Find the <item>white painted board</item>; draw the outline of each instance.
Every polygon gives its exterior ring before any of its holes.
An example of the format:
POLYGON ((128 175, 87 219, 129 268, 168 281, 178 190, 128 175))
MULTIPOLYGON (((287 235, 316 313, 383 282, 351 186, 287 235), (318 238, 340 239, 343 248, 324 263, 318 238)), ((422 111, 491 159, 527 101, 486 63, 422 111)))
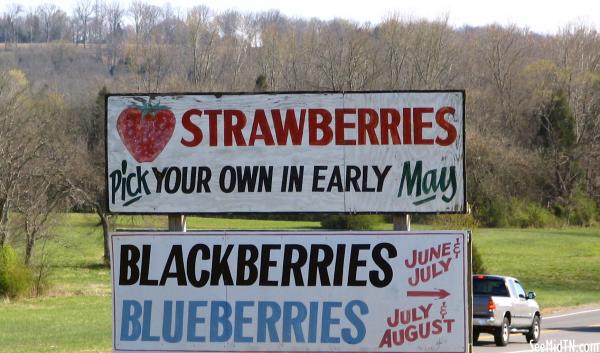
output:
POLYGON ((364 213, 377 212, 465 212, 464 127, 464 91, 459 91, 409 92, 294 93, 253 94, 109 95, 107 99, 107 192, 109 211, 116 213, 225 213, 314 212, 364 213))
POLYGON ((455 231, 417 232, 215 232, 191 233, 111 233, 113 281, 113 352, 448 352, 466 352, 468 346, 467 233, 455 231))

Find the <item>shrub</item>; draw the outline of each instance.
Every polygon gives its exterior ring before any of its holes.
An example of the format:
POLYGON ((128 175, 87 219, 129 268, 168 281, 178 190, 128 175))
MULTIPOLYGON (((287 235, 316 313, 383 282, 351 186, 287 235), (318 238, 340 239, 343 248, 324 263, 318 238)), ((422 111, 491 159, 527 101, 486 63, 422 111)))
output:
POLYGON ((579 191, 572 198, 566 211, 567 221, 570 224, 574 225, 587 226, 591 226, 594 222, 598 213, 598 207, 595 202, 583 193, 579 191))
POLYGON ((535 203, 515 198, 506 200, 498 198, 489 200, 478 210, 476 210, 476 218, 485 225, 491 227, 519 227, 523 228, 532 227, 538 228, 556 226, 560 225, 560 221, 550 210, 535 203))
POLYGON ((471 259, 472 263, 472 273, 475 274, 485 274, 487 271, 483 263, 483 261, 474 243, 472 243, 471 259))
POLYGON ((414 223, 431 225, 436 228, 447 229, 475 229, 479 227, 479 220, 474 217, 472 213, 467 214, 437 214, 429 215, 415 214, 412 219, 414 223))
POLYGON ((370 230, 374 229, 379 224, 383 222, 383 216, 379 215, 332 215, 324 218, 321 222, 321 227, 326 229, 347 230, 370 230))
POLYGON ((0 296, 6 296, 12 298, 21 296, 27 293, 31 287, 32 275, 30 269, 22 263, 11 246, 6 245, 0 248, 0 296))
POLYGON ((484 202, 480 207, 475 207, 474 212, 475 218, 485 226, 490 227, 505 227, 509 226, 510 220, 509 212, 509 208, 507 204, 504 200, 498 199, 489 199, 484 202))

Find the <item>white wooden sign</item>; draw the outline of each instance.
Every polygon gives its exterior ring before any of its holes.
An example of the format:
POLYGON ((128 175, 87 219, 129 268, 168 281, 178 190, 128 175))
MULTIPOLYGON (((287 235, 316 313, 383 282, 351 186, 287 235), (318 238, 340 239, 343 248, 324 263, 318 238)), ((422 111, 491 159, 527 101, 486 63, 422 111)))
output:
POLYGON ((418 92, 284 93, 272 94, 194 94, 141 96, 127 95, 108 95, 107 100, 107 188, 109 211, 117 213, 215 213, 280 212, 465 212, 464 129, 464 91, 459 91, 418 92))
POLYGON ((469 319, 467 307, 468 293, 467 233, 455 231, 423 232, 215 232, 194 233, 116 233, 111 235, 113 282, 113 352, 153 352, 170 351, 205 352, 467 352, 469 319))

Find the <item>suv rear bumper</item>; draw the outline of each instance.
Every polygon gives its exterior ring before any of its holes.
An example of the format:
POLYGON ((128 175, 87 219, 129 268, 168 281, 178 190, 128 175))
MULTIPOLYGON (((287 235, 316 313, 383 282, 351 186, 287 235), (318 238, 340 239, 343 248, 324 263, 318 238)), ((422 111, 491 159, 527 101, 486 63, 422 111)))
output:
MULTIPOLYGON (((473 319, 473 326, 475 327, 482 328, 489 327, 493 328, 501 326, 502 322, 503 321, 496 320, 495 317, 481 316, 475 316, 473 319)), ((482 331, 484 330, 479 330, 482 331)))

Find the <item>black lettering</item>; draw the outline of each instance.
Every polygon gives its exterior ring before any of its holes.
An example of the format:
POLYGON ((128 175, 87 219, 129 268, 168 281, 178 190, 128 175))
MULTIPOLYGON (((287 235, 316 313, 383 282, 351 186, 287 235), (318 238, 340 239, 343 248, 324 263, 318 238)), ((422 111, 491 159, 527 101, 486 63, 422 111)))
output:
POLYGON ((370 244, 353 244, 351 247, 349 264, 348 281, 348 286, 366 286, 366 280, 357 280, 357 268, 366 266, 366 260, 359 260, 361 250, 366 250, 370 249, 370 244))
POLYGON ((210 193, 211 191, 208 183, 209 183, 210 180, 212 175, 210 168, 206 167, 199 167, 198 172, 197 190, 195 191, 198 193, 203 192, 210 193))
POLYGON ((174 245, 171 250, 159 284, 160 286, 164 286, 168 278, 176 278, 177 280, 178 286, 186 286, 187 284, 185 272, 185 268, 183 258, 183 253, 181 245, 174 245), (175 270, 171 272, 171 267, 173 266, 173 262, 175 265, 175 270))
POLYGON ((282 192, 286 192, 286 188, 288 181, 288 172, 289 168, 288 166, 284 166, 283 168, 283 172, 282 177, 281 187, 280 191, 282 192))
POLYGON ((227 262, 233 248, 233 245, 227 245, 226 249, 222 257, 221 254, 221 245, 215 245, 213 255, 212 262, 211 285, 219 285, 219 280, 222 276, 223 278, 224 285, 229 286, 233 285, 233 281, 229 267, 227 262))
POLYGON ((339 286, 343 285, 344 262, 345 258, 345 251, 346 245, 344 244, 338 244, 337 247, 336 260, 335 264, 334 279, 334 284, 335 286, 339 286))
POLYGON ((196 274, 197 262, 197 257, 199 252, 202 252, 201 260, 210 260, 210 250, 207 245, 201 244, 195 244, 190 250, 187 260, 187 274, 189 283, 193 286, 198 288, 205 286, 208 282, 210 276, 210 272, 206 270, 202 270, 200 274, 200 278, 197 278, 196 274))
POLYGON ((236 176, 235 169, 231 166, 225 166, 221 171, 219 181, 220 188, 223 192, 227 193, 231 193, 235 188, 236 182, 236 176), (229 174, 229 183, 227 186, 225 183, 225 179, 227 174, 229 174))
POLYGON ((374 270, 370 271, 369 277, 371 284, 378 288, 381 288, 386 286, 392 281, 393 277, 393 271, 391 265, 383 258, 382 253, 383 249, 387 250, 388 258, 395 258, 397 255, 397 251, 393 244, 387 243, 380 243, 373 248, 372 255, 373 260, 380 269, 383 274, 383 279, 380 279, 379 274, 380 271, 374 270))
POLYGON ((296 192, 301 192, 303 184, 304 166, 300 166, 299 171, 296 166, 292 166, 290 170, 289 186, 288 191, 289 192, 298 191, 296 192))
POLYGON ((238 252, 237 274, 236 277, 236 285, 244 286, 251 285, 257 280, 258 276, 258 270, 256 264, 255 264, 257 260, 259 255, 259 251, 255 245, 239 245, 238 252), (248 269, 248 278, 245 277, 246 269, 248 269))
POLYGON ((390 165, 384 167, 384 169, 382 173, 377 166, 373 166, 374 171, 377 177, 378 182, 377 183, 377 192, 381 192, 383 187, 384 182, 387 175, 391 169, 390 165))
POLYGON ((328 266, 332 263, 334 255, 331 247, 325 244, 312 244, 310 252, 309 270, 308 279, 308 286, 316 286, 317 273, 320 279, 320 284, 323 286, 330 286, 330 281, 328 271, 328 266), (324 254, 323 259, 319 260, 319 253, 321 252, 324 254))
POLYGON ((141 272, 141 275, 139 284, 142 286, 158 286, 158 280, 149 280, 149 269, 151 249, 151 245, 143 245, 142 248, 141 272))
POLYGON ((160 193, 162 192, 162 188, 163 182, 167 169, 168 168, 163 168, 162 171, 157 169, 156 167, 153 167, 152 170, 156 180, 156 193, 160 193))
POLYGON ((326 170, 328 166, 314 166, 313 176, 312 191, 315 192, 324 192, 326 188, 322 187, 319 187, 318 184, 320 180, 324 180, 325 176, 324 175, 320 175, 320 172, 326 170))
POLYGON ((346 169, 346 186, 345 190, 350 191, 351 184, 353 186, 354 190, 355 191, 360 192, 361 190, 357 180, 359 180, 361 175, 361 171, 359 167, 355 166, 347 166, 346 169))
POLYGON ((167 172, 165 179, 165 183, 164 187, 166 192, 171 194, 175 193, 180 189, 181 181, 181 172, 179 168, 175 167, 170 167, 167 172), (173 172, 175 174, 174 179, 173 187, 171 187, 171 184, 173 172))
POLYGON ((277 262, 270 260, 271 250, 276 250, 281 249, 281 245, 270 244, 266 244, 261 247, 261 256, 260 273, 259 284, 262 286, 277 286, 279 281, 269 280, 268 278, 269 272, 269 268, 274 267, 277 262))
POLYGON ((282 268, 282 286, 290 286, 290 280, 291 274, 293 271, 294 278, 294 282, 296 286, 304 286, 304 282, 301 270, 302 266, 306 265, 307 259, 307 251, 302 245, 294 244, 285 245, 284 252, 282 268), (295 262, 293 260, 293 254, 295 250, 298 256, 295 262))
POLYGON ((338 192, 342 192, 344 190, 343 189, 340 170, 339 166, 335 166, 333 169, 331 177, 327 188, 327 192, 331 192, 334 187, 336 187, 338 192))
POLYGON ((258 166, 253 166, 251 170, 251 166, 246 166, 242 169, 241 165, 236 167, 238 179, 238 192, 254 192, 256 187, 257 175, 259 170, 258 166))
POLYGON ((132 245, 122 245, 120 249, 120 264, 119 285, 132 285, 136 283, 139 278, 139 269, 137 265, 140 258, 140 251, 136 246, 132 245))
POLYGON ((194 190, 196 187, 196 180, 197 168, 195 167, 191 167, 190 173, 188 175, 188 167, 183 167, 182 170, 182 186, 181 188, 183 193, 187 194, 191 194, 194 190))
POLYGON ((367 181, 368 183, 368 179, 367 177, 369 173, 368 172, 369 166, 363 166, 363 170, 362 187, 362 192, 374 192, 375 190, 376 189, 372 187, 368 187, 367 181))

